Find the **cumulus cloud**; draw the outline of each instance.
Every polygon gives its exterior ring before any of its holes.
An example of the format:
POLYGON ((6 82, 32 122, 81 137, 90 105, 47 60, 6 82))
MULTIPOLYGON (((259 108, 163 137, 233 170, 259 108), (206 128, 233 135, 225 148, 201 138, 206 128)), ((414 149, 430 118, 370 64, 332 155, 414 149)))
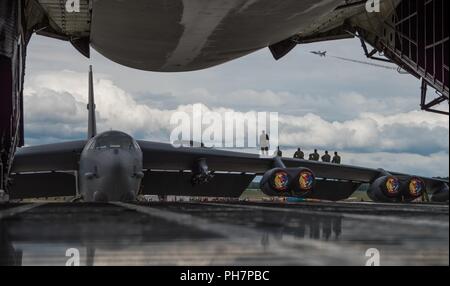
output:
MULTIPOLYGON (((46 141, 52 138, 72 138, 87 128, 87 112, 86 108, 88 91, 86 74, 77 73, 69 71, 43 73, 29 80, 24 92, 26 132, 27 137, 34 134, 46 141), (61 126, 71 126, 67 130, 61 126)), ((106 78, 96 78, 94 83, 95 87, 96 110, 99 130, 118 129, 145 136, 153 133, 157 133, 166 126, 170 116, 170 112, 165 110, 153 109, 145 105, 139 104, 126 92, 114 85, 112 81, 106 78)))
POLYGON ((364 152, 407 152, 423 154, 429 154, 442 151, 447 151, 449 146, 448 138, 449 136, 448 117, 416 111, 387 116, 371 113, 364 113, 354 119, 345 121, 327 121, 314 114, 308 114, 302 117, 290 116, 280 116, 280 144, 291 146, 315 146, 319 148, 328 149, 350 150, 364 152))
POLYGON ((180 104, 191 104, 196 102, 200 102, 212 108, 223 107, 229 108, 238 111, 245 112, 249 109, 259 111, 270 109, 284 114, 296 116, 309 113, 320 114, 323 119, 330 120, 347 120, 368 112, 374 112, 381 115, 392 115, 404 112, 405 108, 408 110, 414 109, 416 105, 410 99, 401 97, 393 97, 386 99, 371 96, 352 91, 346 92, 339 92, 335 94, 330 94, 326 96, 316 95, 300 92, 294 93, 286 91, 276 91, 268 89, 263 90, 255 89, 239 89, 228 92, 213 92, 205 88, 196 88, 181 92, 174 90, 170 92, 158 93, 152 93, 148 92, 139 94, 135 97, 138 102, 155 106, 166 108, 174 108, 180 104))

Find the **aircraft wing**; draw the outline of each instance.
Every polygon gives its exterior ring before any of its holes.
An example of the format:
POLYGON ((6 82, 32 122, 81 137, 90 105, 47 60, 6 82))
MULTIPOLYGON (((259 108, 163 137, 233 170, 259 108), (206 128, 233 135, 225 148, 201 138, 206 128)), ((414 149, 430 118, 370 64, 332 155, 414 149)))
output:
POLYGON ((79 156, 86 144, 85 140, 75 141, 19 148, 16 153, 11 172, 10 193, 10 199, 19 199, 43 197, 47 197, 76 196, 76 179, 75 172, 78 168, 79 156))
POLYGON ((37 146, 25 147, 18 149, 15 155, 11 173, 29 172, 54 171, 73 171, 78 170, 78 165, 79 155, 83 149, 86 143, 85 139, 84 140, 73 141, 60 143, 41 145, 37 146))
MULTIPOLYGON (((206 148, 175 147, 170 144, 142 141, 137 141, 143 151, 144 163, 144 169, 148 170, 143 180, 149 180, 144 185, 144 191, 149 186, 157 186, 156 189, 172 190, 174 186, 169 183, 177 179, 173 176, 167 177, 168 172, 180 172, 184 177, 184 185, 177 184, 176 190, 183 190, 170 193, 164 191, 160 194, 179 194, 194 195, 208 194, 208 189, 204 187, 203 191, 197 191, 190 184, 189 178, 193 175, 187 175, 186 171, 195 172, 199 161, 203 160, 210 171, 219 172, 219 181, 227 174, 237 176, 248 176, 249 182, 257 175, 262 175, 276 167, 274 158, 263 158, 256 154, 242 153, 206 148), (156 173, 157 175, 148 176, 156 173)), ((305 168, 310 169, 318 179, 315 192, 306 197, 321 199, 338 200, 347 198, 363 183, 371 183, 382 175, 384 171, 376 169, 345 165, 340 165, 306 160, 287 158, 281 158, 282 163, 288 168, 305 168)), ((422 179, 426 184, 428 189, 432 190, 443 183, 449 184, 447 181, 419 176, 414 176, 422 179)), ((215 189, 226 184, 231 184, 234 180, 230 179, 215 184, 213 179, 209 189, 215 189)), ((403 178, 409 178, 413 176, 395 172, 389 172, 389 174, 403 178)), ((230 192, 231 187, 223 187, 223 191, 214 190, 220 194, 230 192)), ((154 188, 147 193, 154 193, 154 188)), ((245 191, 246 186, 239 191, 245 191)))
MULTIPOLYGON (((170 144, 141 141, 137 140, 144 154, 144 169, 151 169, 176 170, 191 170, 196 161, 201 158, 206 159, 208 167, 212 170, 216 171, 254 173, 254 174, 261 175, 275 166, 273 158, 264 158, 259 155, 239 152, 226 151, 207 148, 197 148, 181 147, 177 148, 170 144)), ((317 177, 366 182, 373 180, 379 174, 379 170, 343 165, 339 165, 306 160, 286 158, 282 158, 283 163, 288 167, 303 167, 311 169, 317 177)))
MULTIPOLYGON (((145 173, 143 184, 143 194, 200 196, 229 197, 239 197, 248 187, 256 175, 262 175, 275 167, 273 158, 262 158, 258 155, 254 154, 226 151, 208 148, 197 148, 181 147, 177 148, 169 144, 141 141, 137 141, 143 152, 143 162, 145 173), (209 170, 214 172, 214 176, 208 183, 195 185, 191 182, 198 166, 198 162, 203 159, 209 170)), ((317 181, 314 192, 306 196, 308 198, 330 200, 336 201, 348 198, 360 185, 362 181, 370 181, 378 172, 372 170, 340 165, 332 165, 296 159, 283 159, 282 160, 286 167, 303 167, 310 168, 317 177, 323 177, 341 179, 349 181, 331 181, 323 180, 317 181)))

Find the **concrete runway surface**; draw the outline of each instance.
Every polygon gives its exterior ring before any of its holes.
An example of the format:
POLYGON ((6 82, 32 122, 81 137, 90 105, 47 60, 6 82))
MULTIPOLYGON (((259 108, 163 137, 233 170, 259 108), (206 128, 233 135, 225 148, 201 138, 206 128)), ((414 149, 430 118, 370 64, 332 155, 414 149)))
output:
POLYGON ((284 265, 365 265, 368 260, 375 257, 374 252, 366 253, 368 249, 377 249, 380 265, 449 265, 449 220, 448 205, 426 204, 321 203, 257 203, 245 202, 223 203, 173 202, 151 202, 134 204, 114 203, 106 204, 82 203, 0 204, 0 265, 66 265, 70 258, 79 257, 80 265, 284 265))

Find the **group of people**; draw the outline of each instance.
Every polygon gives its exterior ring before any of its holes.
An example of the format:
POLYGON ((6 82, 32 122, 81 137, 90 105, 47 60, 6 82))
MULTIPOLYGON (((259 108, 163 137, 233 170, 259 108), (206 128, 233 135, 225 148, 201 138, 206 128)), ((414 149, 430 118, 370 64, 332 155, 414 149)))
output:
MULTIPOLYGON (((342 163, 341 162, 341 158, 335 150, 334 155, 332 158, 328 151, 325 151, 325 154, 321 157, 316 148, 313 153, 309 154, 309 158, 307 159, 314 161, 319 161, 321 158, 322 162, 324 162, 338 164, 342 163)), ((297 159, 304 159, 305 155, 301 148, 298 148, 293 157, 297 159)))
MULTIPOLYGON (((322 160, 324 162, 337 164, 341 164, 341 158, 338 154, 338 152, 334 152, 334 156, 332 158, 328 151, 325 151, 325 155, 320 156, 316 148, 313 153, 309 154, 309 160, 314 161, 318 161, 322 160)), ((269 140, 270 142, 269 135, 263 131, 262 132, 259 139, 261 151, 262 155, 268 155, 269 147, 269 140)), ((305 155, 301 148, 298 148, 293 157, 297 159, 305 159, 305 155)), ((282 152, 278 146, 275 152, 274 156, 282 157, 282 152)))

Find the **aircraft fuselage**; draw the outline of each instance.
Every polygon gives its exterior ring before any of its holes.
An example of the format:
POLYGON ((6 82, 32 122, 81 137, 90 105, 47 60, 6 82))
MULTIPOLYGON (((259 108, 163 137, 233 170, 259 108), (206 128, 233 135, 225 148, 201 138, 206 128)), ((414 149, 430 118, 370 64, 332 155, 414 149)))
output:
POLYGON ((102 202, 113 201, 131 201, 135 200, 140 187, 143 174, 143 157, 141 149, 135 140, 130 136, 124 133, 117 131, 109 131, 100 134, 90 139, 81 153, 78 178, 79 182, 79 192, 85 201, 98 201, 102 202))

